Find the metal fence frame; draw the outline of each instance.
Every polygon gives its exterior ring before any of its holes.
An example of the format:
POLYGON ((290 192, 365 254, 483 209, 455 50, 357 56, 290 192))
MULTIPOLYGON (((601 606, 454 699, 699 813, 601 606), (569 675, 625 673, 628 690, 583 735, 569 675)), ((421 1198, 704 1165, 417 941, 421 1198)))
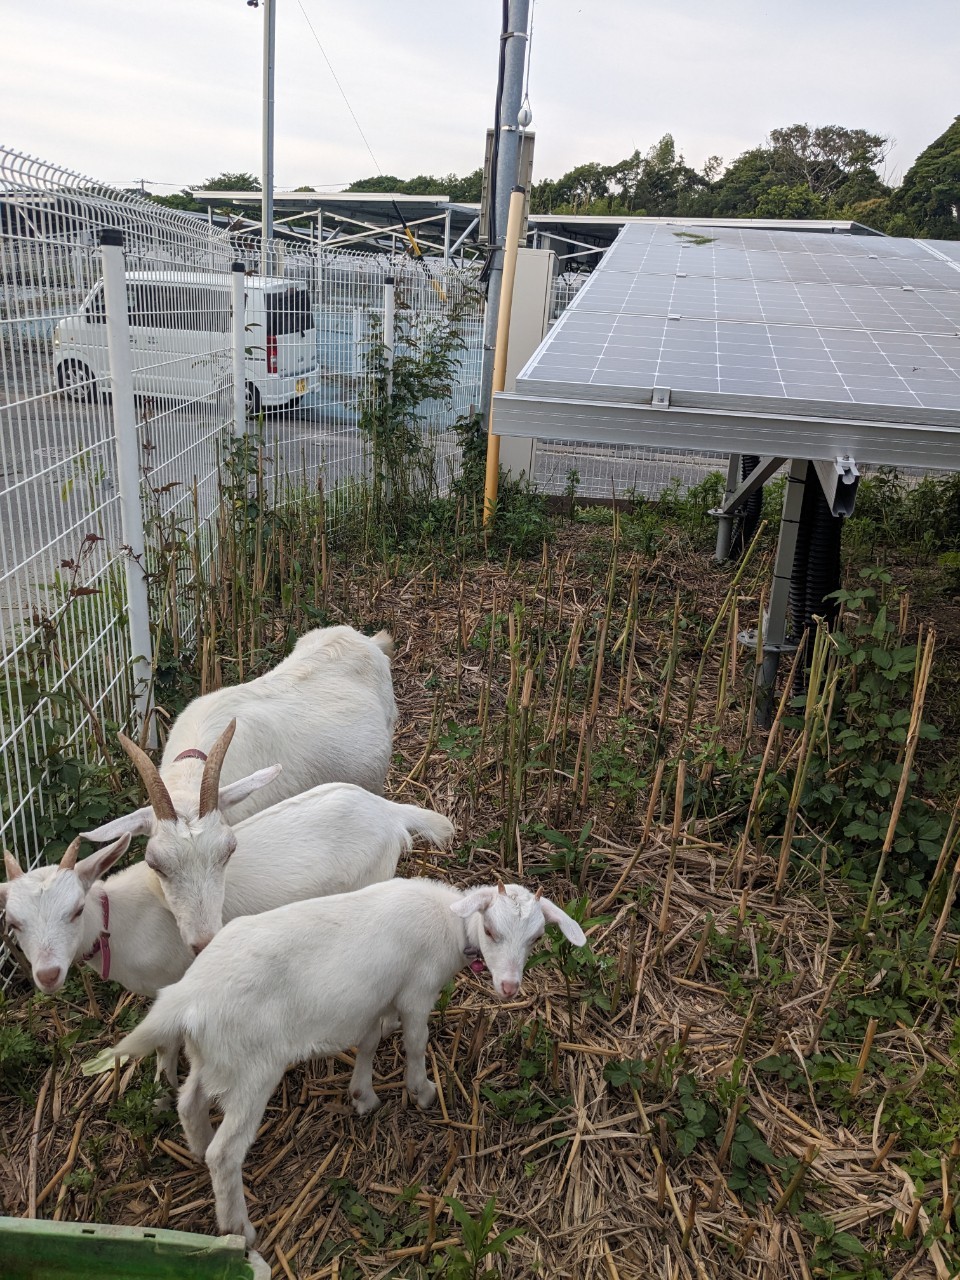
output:
MULTIPOLYGON (((261 250, 199 219, 0 147, 0 604, 0 741, 3 751, 0 840, 28 868, 42 862, 45 846, 70 803, 66 765, 100 764, 99 727, 136 725, 137 694, 144 712, 151 643, 145 581, 155 547, 173 529, 192 546, 187 572, 208 582, 214 558, 224 443, 248 425, 237 420, 236 376, 256 337, 235 320, 231 266, 238 259, 253 268, 261 250), (199 279, 195 304, 204 317, 193 326, 210 336, 194 350, 142 349, 137 326, 141 298, 131 272, 187 286, 199 279), (106 375, 76 369, 86 338, 76 317, 101 280, 106 302, 106 375), (152 375, 175 395, 142 394, 152 375), (230 284, 210 292, 202 283, 215 277, 230 284)), ((309 413, 262 422, 273 500, 288 503, 367 475, 370 461, 357 424, 357 405, 379 394, 370 355, 391 295, 400 314, 393 343, 399 351, 415 331, 428 338, 432 326, 456 323, 464 343, 459 374, 451 398, 421 406, 421 427, 433 453, 437 485, 447 485, 460 465, 454 423, 478 404, 482 300, 473 269, 317 247, 313 253, 276 241, 270 249, 276 273, 311 290, 318 337, 318 375, 304 402, 309 413)), ((174 620, 181 642, 190 644, 197 619, 192 609, 174 620)), ((172 308, 141 331, 155 338, 158 324, 186 327, 172 308)), ((6 987, 14 967, 0 946, 0 983, 6 987)), ((331 528, 343 510, 328 500, 326 510, 331 528)), ((177 608, 175 601, 156 591, 160 609, 177 608)))

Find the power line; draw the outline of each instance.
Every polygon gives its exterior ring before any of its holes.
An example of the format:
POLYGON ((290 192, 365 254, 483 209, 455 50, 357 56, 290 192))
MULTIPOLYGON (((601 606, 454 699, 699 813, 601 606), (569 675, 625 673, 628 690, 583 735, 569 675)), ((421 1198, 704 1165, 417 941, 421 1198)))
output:
POLYGON ((380 176, 384 176, 381 168, 344 90, 320 41, 301 0, 297 0, 299 7, 323 57, 337 87, 341 94, 349 112, 380 176))

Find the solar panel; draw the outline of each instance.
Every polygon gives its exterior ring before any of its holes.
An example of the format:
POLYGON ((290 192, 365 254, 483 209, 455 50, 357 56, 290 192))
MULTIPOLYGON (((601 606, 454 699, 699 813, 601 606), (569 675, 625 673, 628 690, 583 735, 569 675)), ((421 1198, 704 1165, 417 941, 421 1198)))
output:
MULTIPOLYGON (((696 229, 628 223, 593 275, 517 378, 515 397, 497 397, 497 430, 516 435, 524 400, 541 399, 536 415, 541 424, 549 404, 557 401, 709 410, 713 414, 772 414, 805 422, 850 419, 862 423, 928 425, 958 432, 956 468, 960 460, 960 245, 868 236, 828 235, 728 227, 696 229)), ((582 403, 576 415, 581 427, 590 419, 582 403)), ((654 444, 647 428, 631 438, 654 444)), ((690 447, 709 447, 702 435, 690 441, 690 447)), ((628 439, 622 417, 615 439, 628 439)), ((936 436, 941 466, 945 436, 936 436)), ((860 452, 863 461, 886 460, 860 452)), ((781 456, 800 456, 783 447, 781 456)))

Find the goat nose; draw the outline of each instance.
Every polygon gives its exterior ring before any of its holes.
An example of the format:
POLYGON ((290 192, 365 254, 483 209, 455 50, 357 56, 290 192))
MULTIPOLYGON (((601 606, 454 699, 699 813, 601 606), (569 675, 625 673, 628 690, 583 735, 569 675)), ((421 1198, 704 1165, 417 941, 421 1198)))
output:
POLYGON ((211 940, 211 936, 207 936, 200 939, 196 942, 192 944, 192 950, 195 956, 198 956, 209 944, 211 940))
POLYGON ((61 970, 59 966, 53 966, 38 970, 35 975, 38 985, 45 989, 55 989, 59 984, 61 976, 61 970))
POLYGON ((505 980, 501 982, 502 991, 505 997, 510 998, 516 995, 519 990, 519 982, 505 980))

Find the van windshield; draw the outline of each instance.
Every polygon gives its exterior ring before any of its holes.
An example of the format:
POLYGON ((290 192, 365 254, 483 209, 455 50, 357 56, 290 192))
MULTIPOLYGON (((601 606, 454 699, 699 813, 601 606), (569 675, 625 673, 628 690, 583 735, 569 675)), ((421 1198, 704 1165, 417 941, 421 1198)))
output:
POLYGON ((309 295, 306 290, 291 288, 282 292, 266 294, 265 299, 267 326, 267 336, 276 336, 295 333, 303 334, 306 330, 314 327, 313 313, 309 295))

